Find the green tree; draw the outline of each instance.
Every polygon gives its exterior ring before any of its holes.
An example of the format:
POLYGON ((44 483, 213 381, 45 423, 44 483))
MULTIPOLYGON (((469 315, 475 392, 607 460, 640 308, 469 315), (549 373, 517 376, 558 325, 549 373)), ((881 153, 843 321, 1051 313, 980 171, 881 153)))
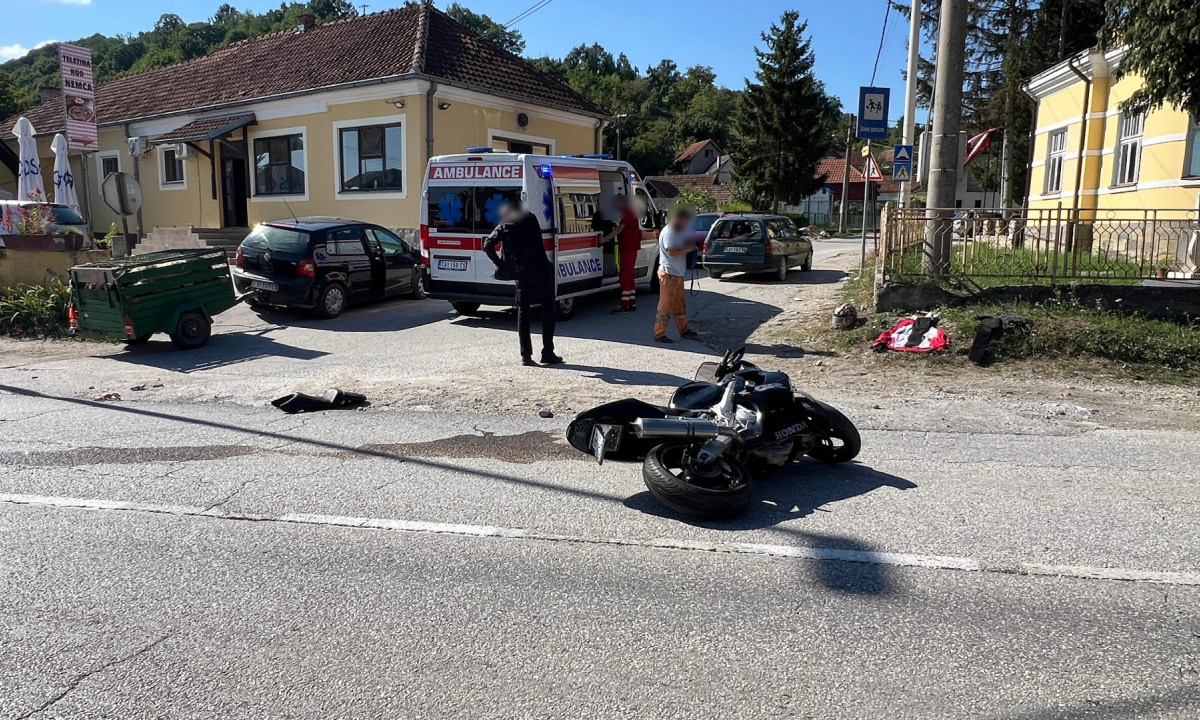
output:
POLYGON ((498 45, 503 49, 511 53, 519 55, 524 52, 525 44, 522 34, 518 31, 509 29, 494 20, 488 15, 475 13, 457 2, 453 2, 446 8, 445 12, 456 21, 498 45))
POLYGON ((17 113, 21 106, 18 100, 18 94, 14 81, 7 75, 0 72, 0 118, 7 118, 17 113))
POLYGON ((1195 117, 1200 117, 1200 5, 1193 0, 1109 0, 1107 21, 1104 29, 1109 43, 1128 46, 1128 50, 1118 69, 1118 76, 1134 74, 1142 77, 1143 83, 1130 100, 1131 105, 1149 108, 1158 108, 1169 105, 1185 110, 1195 117))
POLYGON ((820 189, 825 179, 816 172, 818 162, 829 149, 833 132, 840 118, 840 104, 828 95, 813 71, 815 59, 810 40, 803 37, 807 27, 795 11, 788 11, 762 37, 766 49, 755 49, 758 67, 754 81, 747 80, 737 115, 737 165, 739 178, 747 182, 752 194, 765 197, 773 205, 796 202, 820 189))

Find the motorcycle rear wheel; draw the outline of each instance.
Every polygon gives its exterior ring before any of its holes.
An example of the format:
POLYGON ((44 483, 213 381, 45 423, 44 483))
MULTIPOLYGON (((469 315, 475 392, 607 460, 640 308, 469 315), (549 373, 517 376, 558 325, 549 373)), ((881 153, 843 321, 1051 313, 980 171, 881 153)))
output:
POLYGON ((821 444, 808 450, 807 454, 820 462, 833 464, 849 462, 857 456, 861 449, 861 437, 854 423, 838 410, 823 402, 812 400, 823 412, 823 419, 827 424, 821 431, 827 436, 821 444))
POLYGON ((684 442, 667 442, 654 447, 647 455, 643 464, 643 478, 647 487, 654 497, 669 508, 688 516, 708 520, 728 519, 743 513, 751 501, 751 477, 744 465, 736 461, 722 458, 715 462, 713 483, 696 484, 692 468, 684 467, 686 451, 692 444, 684 442))

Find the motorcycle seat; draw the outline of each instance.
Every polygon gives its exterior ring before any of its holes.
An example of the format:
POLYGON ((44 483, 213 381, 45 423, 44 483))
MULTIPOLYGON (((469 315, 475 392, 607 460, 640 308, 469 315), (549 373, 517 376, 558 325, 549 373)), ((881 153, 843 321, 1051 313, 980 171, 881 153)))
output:
POLYGON ((683 410, 697 410, 709 408, 721 400, 723 393, 722 387, 713 383, 701 382, 691 382, 680 387, 672 394, 669 404, 669 408, 683 410))

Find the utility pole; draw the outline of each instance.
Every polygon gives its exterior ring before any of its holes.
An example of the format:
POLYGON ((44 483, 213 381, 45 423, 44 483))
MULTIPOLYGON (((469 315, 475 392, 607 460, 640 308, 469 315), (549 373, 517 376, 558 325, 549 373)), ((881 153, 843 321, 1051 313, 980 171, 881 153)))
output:
POLYGON ((839 234, 843 234, 847 231, 848 219, 848 205, 850 186, 851 162, 851 146, 853 139, 853 132, 855 116, 851 114, 845 116, 847 120, 847 127, 844 171, 839 212, 839 234))
POLYGON ((936 98, 931 139, 930 168, 923 261, 923 272, 927 275, 941 276, 949 272, 952 246, 952 226, 956 191, 963 81, 965 70, 965 47, 968 0, 943 0, 940 13, 935 88, 936 98))
MULTIPOLYGON (((904 145, 914 146, 915 130, 916 93, 922 17, 921 0, 911 0, 910 21, 906 75, 906 91, 902 133, 904 145)), ((910 207, 912 179, 908 183, 901 183, 900 208, 910 207)))

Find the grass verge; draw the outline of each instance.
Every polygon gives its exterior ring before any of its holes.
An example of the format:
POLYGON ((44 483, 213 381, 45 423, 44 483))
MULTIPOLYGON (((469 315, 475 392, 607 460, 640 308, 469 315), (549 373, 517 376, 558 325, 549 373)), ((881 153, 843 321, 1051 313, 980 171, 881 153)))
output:
MULTIPOLYGON (((1103 361, 1109 370, 1123 376, 1177 384, 1193 384, 1200 379, 1200 318, 1162 319, 1135 313, 1119 313, 1096 307, 1086 307, 1065 296, 1052 302, 973 303, 937 308, 941 326, 951 338, 951 351, 942 359, 946 364, 973 367, 965 357, 978 328, 980 316, 1016 315, 1026 319, 1033 333, 1008 330, 989 344, 990 364, 1029 360, 1064 365, 1079 361, 1103 361)), ((866 313, 858 328, 848 331, 834 331, 826 325, 811 328, 808 339, 838 350, 869 352, 870 344, 880 333, 911 313, 866 313)), ((844 289, 844 300, 861 309, 871 307, 875 271, 870 265, 865 271, 853 273, 844 289)))
POLYGON ((22 338, 62 337, 68 333, 67 307, 70 301, 69 287, 59 279, 52 279, 45 284, 38 286, 21 285, 13 288, 0 288, 0 335, 22 338))

